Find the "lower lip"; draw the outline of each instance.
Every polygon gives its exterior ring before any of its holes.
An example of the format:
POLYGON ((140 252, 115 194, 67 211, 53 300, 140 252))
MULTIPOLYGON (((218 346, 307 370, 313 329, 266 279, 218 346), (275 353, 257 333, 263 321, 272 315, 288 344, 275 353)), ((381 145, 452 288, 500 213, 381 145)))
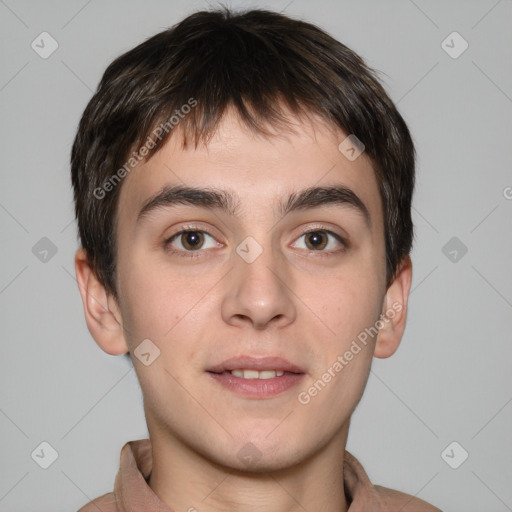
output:
POLYGON ((298 384, 303 379, 305 374, 301 374, 286 372, 281 376, 268 379, 246 379, 234 376, 230 373, 220 373, 207 372, 210 376, 223 386, 235 393, 246 397, 257 398, 271 398, 290 389, 298 384))

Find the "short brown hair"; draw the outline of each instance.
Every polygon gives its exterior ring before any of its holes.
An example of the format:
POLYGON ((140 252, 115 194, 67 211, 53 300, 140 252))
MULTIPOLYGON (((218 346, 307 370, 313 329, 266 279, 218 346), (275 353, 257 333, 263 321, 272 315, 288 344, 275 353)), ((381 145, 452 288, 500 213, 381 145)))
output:
MULTIPOLYGON (((120 188, 111 182, 117 170, 121 171, 132 151, 151 139, 152 146, 144 160, 149 159, 171 135, 172 129, 156 141, 150 135, 192 99, 196 102, 194 108, 180 120, 180 129, 194 135, 196 147, 199 140, 208 141, 229 105, 235 107, 242 120, 254 130, 265 134, 265 124, 276 125, 284 121, 281 103, 297 114, 311 112, 318 114, 334 126, 356 136, 365 145, 365 154, 371 159, 378 183, 383 205, 386 253, 386 282, 391 283, 402 260, 412 250, 413 234, 411 206, 415 177, 415 150, 409 131, 403 119, 379 82, 375 72, 355 53, 315 25, 267 10, 233 11, 224 9, 196 12, 171 28, 157 34, 113 61, 106 70, 96 92, 83 113, 71 152, 71 173, 80 240, 92 268, 103 285, 116 299, 116 212, 120 188)), ((116 175, 120 180, 126 172, 116 175)))

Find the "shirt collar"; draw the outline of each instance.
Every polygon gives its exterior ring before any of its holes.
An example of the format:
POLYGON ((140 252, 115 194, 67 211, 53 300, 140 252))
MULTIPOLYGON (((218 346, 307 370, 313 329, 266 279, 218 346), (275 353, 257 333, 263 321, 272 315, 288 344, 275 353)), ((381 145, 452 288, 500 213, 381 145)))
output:
MULTIPOLYGON (((120 459, 120 467, 115 480, 114 493, 119 512, 129 511, 134 512, 151 510, 153 512, 174 512, 165 503, 160 500, 147 483, 151 472, 153 463, 152 450, 150 439, 143 439, 128 442, 122 447, 120 459)), ((367 512, 371 510, 384 510, 385 506, 375 488, 370 481, 364 469, 357 459, 347 451, 345 451, 344 462, 344 488, 347 499, 350 504, 347 512, 367 512)))

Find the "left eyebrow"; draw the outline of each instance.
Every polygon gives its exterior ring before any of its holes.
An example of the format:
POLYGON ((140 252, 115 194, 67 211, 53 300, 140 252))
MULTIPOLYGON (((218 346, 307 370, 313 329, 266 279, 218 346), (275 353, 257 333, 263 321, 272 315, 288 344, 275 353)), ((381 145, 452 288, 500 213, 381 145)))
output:
POLYGON ((293 211, 322 207, 330 205, 336 205, 344 207, 349 207, 361 215, 362 215, 368 228, 371 226, 371 217, 368 209, 364 203, 353 190, 345 186, 338 185, 336 186, 312 187, 291 194, 286 203, 281 203, 278 210, 280 215, 284 216, 293 211))
MULTIPOLYGON (((177 205, 188 205, 210 209, 219 209, 232 216, 236 216, 240 211, 241 202, 239 198, 229 191, 212 188, 198 188, 186 186, 167 186, 148 200, 139 211, 137 218, 137 223, 155 209, 170 207, 177 205)), ((294 211, 316 208, 332 205, 337 205, 351 208, 363 216, 367 226, 371 227, 371 217, 367 207, 354 191, 345 186, 339 185, 335 186, 312 187, 290 194, 286 201, 280 201, 277 210, 277 214, 282 217, 294 211)))

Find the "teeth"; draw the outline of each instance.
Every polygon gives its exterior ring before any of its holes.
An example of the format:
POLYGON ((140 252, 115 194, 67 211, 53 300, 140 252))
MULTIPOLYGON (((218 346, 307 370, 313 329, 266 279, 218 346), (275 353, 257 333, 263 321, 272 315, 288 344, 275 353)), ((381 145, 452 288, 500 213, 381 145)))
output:
POLYGON ((269 379, 285 375, 283 371, 267 370, 261 371, 245 369, 238 369, 236 370, 232 370, 230 373, 235 376, 240 378, 249 379, 269 379))

